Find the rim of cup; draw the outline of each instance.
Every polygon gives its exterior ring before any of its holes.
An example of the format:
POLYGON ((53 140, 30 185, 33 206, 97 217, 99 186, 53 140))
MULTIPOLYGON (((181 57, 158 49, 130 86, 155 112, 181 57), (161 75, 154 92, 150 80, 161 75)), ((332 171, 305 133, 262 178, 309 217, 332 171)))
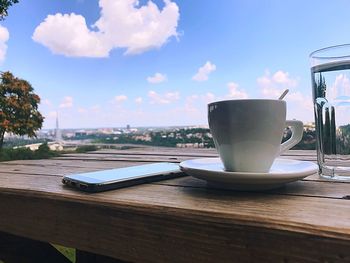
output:
POLYGON ((215 101, 215 102, 208 103, 208 105, 217 104, 215 103, 236 102, 240 102, 249 101, 253 102, 256 101, 260 101, 273 102, 284 103, 285 105, 286 101, 285 100, 273 99, 262 99, 256 98, 254 99, 231 99, 215 101))

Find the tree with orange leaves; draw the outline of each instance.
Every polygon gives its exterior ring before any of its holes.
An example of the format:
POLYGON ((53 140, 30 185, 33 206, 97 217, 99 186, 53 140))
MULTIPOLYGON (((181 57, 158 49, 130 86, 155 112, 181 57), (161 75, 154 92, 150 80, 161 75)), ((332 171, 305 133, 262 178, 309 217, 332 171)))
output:
POLYGON ((4 20, 4 19, 8 14, 8 8, 14 4, 18 3, 20 1, 16 0, 0 0, 0 20, 4 20))
POLYGON ((5 132, 7 132, 22 136, 27 135, 30 137, 36 137, 35 132, 41 128, 44 118, 38 110, 38 106, 40 102, 40 97, 34 93, 34 89, 28 81, 14 77, 12 73, 8 72, 2 72, 0 75, 0 149, 2 149, 5 132))

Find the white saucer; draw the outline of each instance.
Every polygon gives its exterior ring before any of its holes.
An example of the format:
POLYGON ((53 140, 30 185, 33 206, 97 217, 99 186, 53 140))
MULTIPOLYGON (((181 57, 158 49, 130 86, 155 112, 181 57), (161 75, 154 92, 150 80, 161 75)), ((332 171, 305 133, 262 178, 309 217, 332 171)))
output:
POLYGON ((203 158, 199 159, 196 159, 184 161, 180 163, 180 169, 187 174, 200 179, 206 180, 209 185, 222 188, 222 187, 236 190, 266 190, 280 187, 287 183, 299 180, 309 175, 316 173, 318 169, 318 166, 312 162, 278 158, 275 160, 269 172, 265 173, 233 172, 225 171, 220 158, 203 158))

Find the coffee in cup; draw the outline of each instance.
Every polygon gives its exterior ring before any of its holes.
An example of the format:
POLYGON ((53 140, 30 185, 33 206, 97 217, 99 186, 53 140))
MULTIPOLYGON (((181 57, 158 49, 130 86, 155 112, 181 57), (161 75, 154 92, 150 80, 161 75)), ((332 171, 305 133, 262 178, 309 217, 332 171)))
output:
POLYGON ((212 134, 215 146, 223 163, 225 170, 236 172, 245 172, 264 173, 268 172, 274 161, 277 156, 296 145, 301 140, 303 132, 303 122, 295 120, 286 120, 286 102, 283 100, 261 99, 243 99, 241 100, 231 100, 219 101, 208 104, 208 117, 209 127, 212 134), (284 130, 288 125, 292 131, 292 137, 281 145, 284 130))

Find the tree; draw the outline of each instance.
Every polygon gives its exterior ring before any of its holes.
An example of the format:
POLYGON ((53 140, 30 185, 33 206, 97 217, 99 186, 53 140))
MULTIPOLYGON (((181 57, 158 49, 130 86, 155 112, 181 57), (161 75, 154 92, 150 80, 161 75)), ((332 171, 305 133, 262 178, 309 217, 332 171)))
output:
POLYGON ((39 96, 34 93, 31 84, 25 80, 14 77, 12 73, 8 72, 2 72, 0 75, 0 149, 2 149, 5 131, 22 136, 27 135, 30 137, 36 137, 35 132, 41 128, 44 118, 38 110, 38 105, 40 102, 39 96))
POLYGON ((8 8, 14 4, 19 2, 19 0, 0 0, 0 21, 5 19, 4 18, 8 15, 8 8))

